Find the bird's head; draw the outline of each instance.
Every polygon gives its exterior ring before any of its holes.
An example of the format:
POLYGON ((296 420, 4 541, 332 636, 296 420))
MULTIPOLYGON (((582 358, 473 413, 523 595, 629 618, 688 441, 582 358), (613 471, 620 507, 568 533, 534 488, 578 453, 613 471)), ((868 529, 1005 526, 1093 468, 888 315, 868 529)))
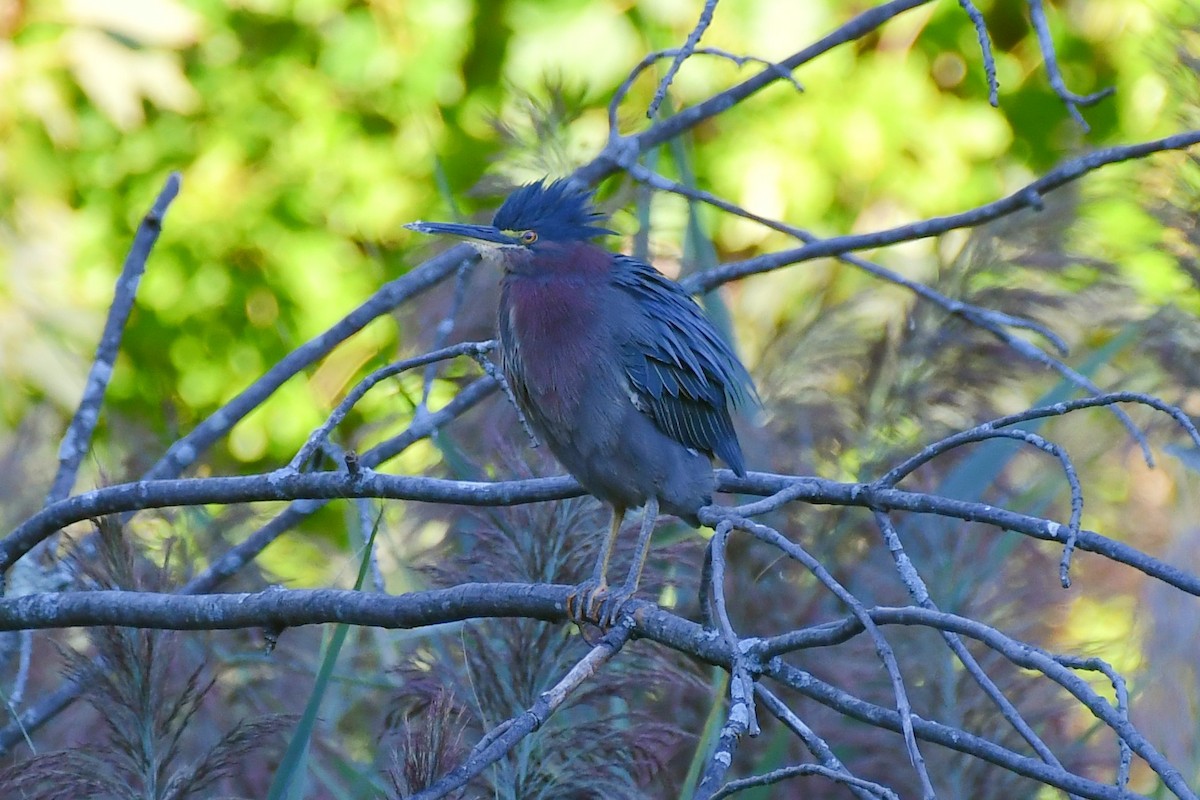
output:
POLYGON ((450 223, 412 222, 404 227, 423 233, 447 235, 463 238, 485 256, 507 261, 521 253, 540 250, 549 246, 588 241, 599 236, 616 232, 601 226, 606 216, 593 206, 591 192, 574 188, 568 178, 549 182, 539 181, 522 186, 511 193, 494 215, 492 225, 481 225, 450 223))

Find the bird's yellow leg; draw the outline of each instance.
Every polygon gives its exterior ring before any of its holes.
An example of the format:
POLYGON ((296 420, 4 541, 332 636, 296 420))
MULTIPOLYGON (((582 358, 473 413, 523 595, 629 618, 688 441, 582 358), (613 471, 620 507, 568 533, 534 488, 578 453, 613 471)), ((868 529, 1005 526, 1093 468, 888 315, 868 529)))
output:
POLYGON ((649 546, 658 516, 659 504, 657 497, 651 497, 644 507, 639 535, 635 553, 635 557, 625 582, 621 587, 604 598, 598 613, 598 625, 602 628, 608 628, 615 622, 624 604, 636 593, 648 554, 649 546))
POLYGON ((640 532, 635 553, 635 560, 631 567, 622 591, 632 596, 637 590, 648 554, 649 545, 658 515, 659 503, 657 497, 651 497, 647 502, 643 510, 640 532))
POLYGON ((606 578, 608 569, 626 510, 614 506, 609 534, 595 567, 592 579, 601 587, 606 586, 606 578))
POLYGON ((608 592, 607 573, 616 542, 625 514, 625 509, 614 505, 610 530, 596 563, 592 578, 575 588, 566 598, 566 611, 568 618, 577 623, 596 620, 599 602, 608 592))

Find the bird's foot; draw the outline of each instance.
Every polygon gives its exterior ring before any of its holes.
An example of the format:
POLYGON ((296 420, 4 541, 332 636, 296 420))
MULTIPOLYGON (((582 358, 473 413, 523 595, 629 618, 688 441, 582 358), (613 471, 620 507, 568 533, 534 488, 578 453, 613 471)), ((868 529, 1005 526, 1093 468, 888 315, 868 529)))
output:
POLYGON ((596 624, 601 630, 606 631, 612 628, 619 620, 626 605, 636 594, 636 588, 625 585, 609 592, 602 599, 599 604, 596 624))
POLYGON ((608 595, 609 589, 605 581, 593 578, 583 582, 573 589, 568 595, 565 602, 567 616, 569 620, 582 627, 583 624, 599 624, 600 613, 608 595))

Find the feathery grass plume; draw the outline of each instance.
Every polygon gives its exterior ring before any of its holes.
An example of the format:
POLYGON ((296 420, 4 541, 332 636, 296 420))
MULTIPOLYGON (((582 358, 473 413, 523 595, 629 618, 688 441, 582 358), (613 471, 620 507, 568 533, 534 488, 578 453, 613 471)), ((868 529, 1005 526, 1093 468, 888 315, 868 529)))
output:
MULTIPOLYGON (((455 699, 452 693, 443 686, 433 686, 429 692, 412 693, 413 702, 401 710, 394 706, 386 722, 392 753, 392 763, 387 771, 392 790, 392 797, 399 798, 409 796, 429 787, 464 759, 468 750, 464 742, 464 718, 467 712, 455 699)), ((447 796, 453 799, 463 797, 465 789, 447 796)))
MULTIPOLYGON (((220 781, 232 775, 250 758, 260 758, 265 748, 278 745, 277 733, 289 723, 285 716, 266 716, 236 724, 211 745, 193 742, 190 733, 215 682, 202 661, 198 663, 183 648, 179 633, 114 627, 90 628, 92 654, 62 647, 65 677, 85 685, 84 697, 98 714, 100 731, 79 747, 36 755, 0 771, 0 785, 24 800, 55 800, 59 798, 137 798, 141 800, 182 800, 213 797, 220 781)), ((153 566, 141 555, 114 517, 96 520, 98 543, 92 560, 82 560, 85 584, 96 588, 136 591, 167 591, 170 547, 161 566, 153 566)))
MULTIPOLYGON (((1059 381, 1054 373, 1020 361, 989 335, 904 292, 862 283, 844 267, 805 274, 807 293, 791 319, 768 333, 756 372, 773 435, 755 447, 759 468, 857 480, 870 480, 919 447, 999 413, 1032 405, 1059 381)), ((1073 189, 1048 195, 1044 211, 977 229, 927 284, 949 297, 1013 315, 1043 320, 1075 343, 1087 332, 1062 328, 1076 318, 1117 329, 1125 320, 1099 318, 1097 299, 1116 292, 1111 265, 1077 253, 1069 232, 1079 217, 1080 196, 1073 189)), ((1052 642, 1066 615, 1052 549, 987 529, 896 514, 894 518, 906 549, 941 607, 1036 642, 1052 642)), ((728 554, 726 594, 732 619, 742 635, 775 633, 845 616, 846 611, 806 571, 734 536, 728 554)), ((863 602, 893 606, 911 602, 869 516, 852 509, 827 509, 796 504, 776 514, 771 522, 799 541, 863 602)), ((905 487, 1054 514, 1067 506, 1061 474, 1008 449, 982 445, 948 454, 906 479, 905 487)), ((1027 747, 933 631, 888 629, 916 713, 959 724, 1019 750, 1027 747)), ((1031 678, 983 649, 968 645, 1000 688, 1071 769, 1084 769, 1104 749, 1080 742, 1074 707, 1051 684, 1031 678)), ((902 749, 878 748, 878 734, 785 691, 789 705, 838 749, 851 773, 888 784, 903 795, 920 792, 902 749)), ((824 679, 881 705, 892 705, 891 688, 869 641, 863 636, 836 649, 793 654, 786 659, 824 679)), ((939 792, 983 800, 1028 794, 1032 783, 936 748, 926 751, 931 774, 945 777, 939 792)), ((786 764, 806 756, 796 743, 779 744, 770 719, 759 739, 742 741, 740 758, 771 758, 771 746, 787 747, 786 764)), ((772 797, 803 797, 809 789, 797 782, 773 788, 772 797)), ((1087 424, 1108 424, 1100 414, 1086 419, 1087 424)))
MULTIPOLYGON (((676 788, 665 766, 689 735, 664 706, 682 693, 702 689, 693 671, 649 643, 634 643, 587 681, 549 721, 470 785, 472 792, 504 798, 635 798, 667 795, 676 788)), ((401 758, 406 770, 427 767, 436 751, 444 769, 456 766, 466 756, 461 742, 473 743, 501 722, 524 711, 591 648, 572 627, 529 620, 490 620, 466 623, 455 632, 433 637, 397 671, 404 686, 393 700, 389 720, 401 742, 428 744, 430 719, 440 714, 452 720, 456 729, 433 747, 406 747, 401 758), (454 750, 454 761, 443 755, 454 750)), ((433 586, 450 586, 467 581, 578 582, 587 574, 603 537, 604 515, 595 500, 583 499, 549 505, 465 512, 456 517, 444 542, 428 554, 424 571, 433 586)), ((661 557, 679 547, 656 550, 644 586, 655 592, 663 587, 661 557)), ((503 468, 526 474, 529 468, 508 462, 503 468)), ((618 558, 627 563, 631 554, 618 551, 618 558)))
MULTIPOLYGON (((537 90, 525 91, 512 86, 510 103, 490 118, 489 122, 497 134, 502 154, 502 171, 515 179, 512 183, 523 183, 532 178, 569 174, 586 156, 586 145, 573 138, 577 132, 572 125, 586 109, 586 89, 580 86, 571 86, 561 77, 546 76, 537 90)), ((486 178, 472 190, 477 193, 506 193, 512 186, 499 184, 492 178, 486 178)))

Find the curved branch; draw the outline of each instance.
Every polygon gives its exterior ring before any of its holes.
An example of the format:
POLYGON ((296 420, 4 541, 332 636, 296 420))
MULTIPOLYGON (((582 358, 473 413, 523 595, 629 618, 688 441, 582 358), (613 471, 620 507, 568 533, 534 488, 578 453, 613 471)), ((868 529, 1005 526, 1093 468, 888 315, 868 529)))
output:
POLYGON ((495 341, 489 340, 482 342, 468 342, 442 348, 411 358, 392 363, 376 370, 358 383, 342 400, 321 426, 314 430, 289 464, 288 469, 301 470, 324 443, 332 431, 346 416, 368 391, 380 382, 408 370, 465 355, 475 358, 484 355, 495 347, 495 341))
POLYGON ((1076 469, 1068 454, 1058 445, 1032 432, 1014 428, 994 429, 985 425, 946 438, 926 448, 891 471, 878 481, 878 485, 890 487, 928 461, 950 450, 963 445, 1001 438, 1023 442, 1054 456, 1059 460, 1070 489, 1070 513, 1062 557, 1060 563, 1060 581, 1063 588, 1070 588, 1069 572, 1071 556, 1075 547, 1081 525, 1083 502, 1082 488, 1076 469))
MULTIPOLYGON (((35 594, 0 600, 0 630, 106 625, 179 630, 215 630, 254 627, 287 627, 334 622, 394 629, 420 627, 475 618, 516 616, 553 622, 565 622, 565 599, 574 587, 561 585, 499 584, 466 584, 451 588, 395 596, 347 590, 268 590, 260 593, 187 596, 146 592, 106 591, 35 594)), ((983 737, 914 715, 910 721, 917 737, 984 760, 1043 783, 1095 800, 1126 800, 1139 797, 1116 787, 1095 782, 1014 752, 983 737)), ((720 636, 649 603, 632 599, 628 605, 634 636, 649 639, 714 665, 732 669, 735 654, 720 636)), ((849 694, 775 657, 762 666, 762 673, 847 716, 900 733, 902 727, 898 713, 849 694)), ((883 621, 888 614, 918 612, 922 609, 871 609, 883 621)), ((1194 798, 1184 787, 1179 797, 1194 798)))
POLYGON ((141 277, 145 270, 148 258, 161 233, 163 220, 171 204, 179 193, 182 178, 179 172, 171 172, 154 203, 142 220, 115 286, 113 298, 79 404, 60 445, 59 466, 46 500, 46 505, 68 497, 74 484, 79 467, 88 450, 99 415, 102 402, 112 375, 126 324, 133 307, 141 277))
MULTIPOLYGON (((755 693, 767 709, 801 740, 809 751, 823 766, 832 771, 849 776, 849 772, 845 766, 838 758, 826 741, 819 736, 780 699, 760 682, 755 682, 755 693)), ((847 781, 850 791, 862 800, 868 800, 879 795, 847 781)))
POLYGON ((477 253, 465 245, 457 245, 416 267, 403 276, 386 284, 332 327, 294 350, 270 368, 249 386, 183 437, 172 444, 162 458, 144 474, 145 481, 178 476, 215 442, 230 431, 233 426, 268 398, 289 379, 324 356, 375 319, 385 315, 402 303, 430 289, 457 269, 464 259, 477 258, 477 253))
MULTIPOLYGON (((1114 786, 1095 782, 1069 772, 1051 767, 1036 759, 1016 753, 988 740, 953 727, 914 716, 912 722, 916 735, 923 740, 993 763, 1015 773, 1079 796, 1096 800, 1149 800, 1145 797, 1114 786)), ((897 712, 860 699, 776 658, 767 663, 764 673, 815 701, 844 715, 880 728, 901 732, 901 722, 897 712)))
POLYGON ((1002 199, 960 213, 927 219, 875 232, 834 237, 740 262, 733 262, 717 268, 694 274, 681 283, 692 293, 703 293, 727 282, 804 261, 936 236, 955 229, 974 227, 1027 208, 1041 209, 1041 196, 1104 166, 1144 157, 1154 153, 1188 148, 1200 143, 1200 130, 1193 130, 1146 142, 1102 149, 1067 161, 1021 189, 1002 199))
MULTIPOLYGON (((299 474, 282 471, 253 476, 134 482, 96 490, 54 504, 28 518, 0 542, 0 571, 6 570, 29 549, 58 529, 96 516, 148 508, 246 502, 369 497, 478 506, 508 506, 578 497, 584 493, 578 483, 568 476, 492 483, 387 475, 365 469, 357 475, 330 472, 299 474)), ((991 525, 1047 541, 1066 543, 1063 526, 1056 522, 991 506, 920 493, 812 478, 753 472, 742 478, 727 470, 716 470, 716 489, 722 492, 765 496, 786 491, 789 501, 925 513, 991 525)), ((1078 547, 1130 566, 1193 595, 1200 596, 1200 578, 1131 547, 1089 530, 1079 531, 1078 547)), ((716 526, 724 516, 721 506, 701 509, 701 521, 716 526)))
POLYGON ((1059 98, 1063 101, 1072 117, 1086 134, 1092 130, 1078 108, 1093 105, 1115 93, 1115 87, 1110 86, 1088 95, 1080 95, 1067 88, 1057 61, 1057 55, 1043 5, 1041 0, 1027 0, 1030 12, 1031 22, 1036 34, 1050 84, 1059 98))
MULTIPOLYGON (((1197 797, 1187 786, 1178 770, 1171 765, 1124 715, 1096 693, 1086 682, 1061 663, 1060 659, 1031 644, 1016 640, 983 623, 950 613, 915 607, 877 607, 869 610, 869 616, 876 623, 921 626, 971 637, 983 643, 1018 666, 1039 671, 1068 691, 1099 720, 1112 729, 1119 739, 1127 743, 1162 779, 1178 797, 1193 799, 1197 797)), ((763 650, 770 653, 774 648, 764 639, 763 650)))
POLYGON ((697 23, 687 37, 683 46, 675 55, 666 74, 660 82, 646 112, 647 118, 652 119, 656 116, 661 103, 665 100, 669 88, 684 61, 694 53, 701 38, 711 23, 715 10, 717 0, 706 0, 697 23))

